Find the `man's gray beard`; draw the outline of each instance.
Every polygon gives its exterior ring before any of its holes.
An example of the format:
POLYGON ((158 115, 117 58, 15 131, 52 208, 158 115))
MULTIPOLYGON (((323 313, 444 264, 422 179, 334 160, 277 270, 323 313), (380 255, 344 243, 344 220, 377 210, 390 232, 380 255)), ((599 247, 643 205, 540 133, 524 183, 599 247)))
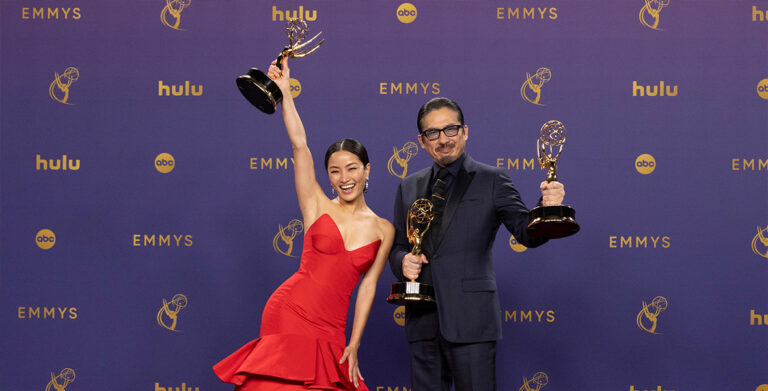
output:
POLYGON ((439 166, 445 167, 450 164, 459 159, 457 158, 459 157, 450 156, 446 156, 437 161, 439 166))

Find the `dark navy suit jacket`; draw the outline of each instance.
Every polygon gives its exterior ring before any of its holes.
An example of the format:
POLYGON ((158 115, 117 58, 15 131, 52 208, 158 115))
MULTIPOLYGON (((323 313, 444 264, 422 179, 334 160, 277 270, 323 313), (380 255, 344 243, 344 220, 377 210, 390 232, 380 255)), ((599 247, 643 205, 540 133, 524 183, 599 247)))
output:
MULTIPOLYGON (((505 171, 475 161, 468 155, 450 188, 440 232, 426 233, 422 250, 429 262, 423 265, 418 281, 434 285, 437 304, 436 308, 406 306, 406 335, 409 342, 434 338, 439 330, 443 338, 453 343, 467 343, 497 340, 501 338, 501 311, 491 256, 492 247, 499 227, 502 222, 519 242, 527 247, 536 247, 547 241, 528 237, 525 230, 528 223, 528 211, 505 171)), ((417 198, 428 198, 432 180, 432 168, 428 167, 403 179, 398 188, 394 209, 395 240, 390 255, 390 266, 395 276, 403 282, 402 259, 411 249, 406 233, 406 221, 409 207, 417 198)))

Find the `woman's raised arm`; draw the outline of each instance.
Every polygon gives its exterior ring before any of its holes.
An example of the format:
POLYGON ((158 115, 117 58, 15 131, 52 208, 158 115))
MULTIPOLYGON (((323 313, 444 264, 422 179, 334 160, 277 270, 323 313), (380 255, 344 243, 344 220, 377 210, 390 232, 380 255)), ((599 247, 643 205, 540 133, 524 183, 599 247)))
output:
POLYGON ((282 104, 282 113, 287 133, 293 149, 294 159, 295 185, 300 208, 305 222, 311 225, 318 217, 319 205, 322 200, 327 198, 317 182, 312 155, 307 145, 307 139, 305 130, 290 92, 290 70, 287 66, 287 57, 283 59, 282 70, 276 67, 274 61, 269 69, 268 75, 279 87, 283 95, 282 104))

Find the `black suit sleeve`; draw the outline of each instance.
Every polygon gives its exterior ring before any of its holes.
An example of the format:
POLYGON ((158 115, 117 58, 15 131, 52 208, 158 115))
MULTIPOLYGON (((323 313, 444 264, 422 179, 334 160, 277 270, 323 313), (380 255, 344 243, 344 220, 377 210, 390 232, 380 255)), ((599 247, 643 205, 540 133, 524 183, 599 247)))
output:
POLYGON ((408 247, 410 247, 406 231, 406 215, 407 211, 403 211, 402 192, 402 182, 398 187, 395 200, 393 220, 393 224, 395 228, 395 235, 393 245, 390 252, 389 259, 390 267, 394 275, 399 281, 403 281, 404 277, 402 271, 402 260, 405 255, 410 252, 408 247))
POLYGON ((495 177, 494 182, 494 205, 498 219, 503 223, 518 242, 529 248, 537 247, 548 241, 545 239, 534 238, 527 235, 526 230, 529 221, 528 214, 529 211, 522 201, 520 195, 513 185, 510 178, 504 172, 499 171, 495 177))

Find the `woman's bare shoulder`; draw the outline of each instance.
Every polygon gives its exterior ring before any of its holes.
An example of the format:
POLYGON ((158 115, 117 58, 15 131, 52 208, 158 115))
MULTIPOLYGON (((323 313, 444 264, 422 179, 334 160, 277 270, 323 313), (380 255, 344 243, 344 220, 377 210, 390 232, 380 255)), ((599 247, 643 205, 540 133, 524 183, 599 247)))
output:
POLYGON ((379 229, 384 237, 390 237, 394 236, 394 234, 395 230, 393 225, 389 220, 376 216, 379 229))

